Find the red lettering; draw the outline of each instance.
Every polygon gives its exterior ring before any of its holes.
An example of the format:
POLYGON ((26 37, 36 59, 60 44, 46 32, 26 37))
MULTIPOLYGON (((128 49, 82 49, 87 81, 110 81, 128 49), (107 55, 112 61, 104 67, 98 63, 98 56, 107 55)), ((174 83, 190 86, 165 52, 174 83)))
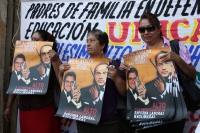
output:
POLYGON ((116 22, 110 22, 108 23, 109 27, 109 32, 108 30, 109 37, 112 42, 119 43, 125 42, 127 38, 129 25, 130 25, 130 22, 121 22, 122 29, 121 32, 122 30, 121 37, 117 38, 116 36, 115 38, 114 31, 114 27, 116 26, 116 22))
POLYGON ((156 104, 154 101, 152 109, 153 108, 158 108, 157 102, 156 104))
POLYGON ((97 111, 97 109, 95 108, 91 108, 85 107, 84 110, 84 112, 92 114, 90 113, 94 113, 94 115, 97 111))
POLYGON ((96 116, 97 110, 95 107, 93 110, 93 114, 95 114, 96 116))
POLYGON ((134 29, 135 33, 134 38, 133 37, 132 42, 140 42, 141 40, 138 35, 139 22, 134 22, 135 30, 134 29))
POLYGON ((179 24, 182 24, 180 23, 187 25, 189 25, 189 21, 187 20, 177 20, 173 22, 171 28, 171 32, 172 38, 177 39, 179 39, 181 41, 186 41, 189 37, 190 36, 180 37, 178 34, 178 28, 179 24))
POLYGON ((193 29, 197 29, 194 31, 193 37, 192 35, 191 40, 193 42, 198 42, 198 37, 200 34, 200 18, 197 19, 197 22, 193 22, 198 24, 197 25, 196 28, 193 29))
POLYGON ((86 106, 84 109, 84 112, 89 113, 89 110, 86 106))
POLYGON ((194 122, 200 121, 200 115, 198 111, 197 113, 199 114, 197 118, 194 117, 194 116, 196 112, 191 112, 190 115, 190 119, 193 123, 194 122))
POLYGON ((168 40, 169 38, 167 36, 167 30, 168 32, 167 27, 167 25, 169 21, 167 20, 161 20, 160 22, 162 26, 162 32, 163 36, 167 38, 168 40))
POLYGON ((34 83, 33 82, 32 87, 36 89, 37 88, 38 89, 39 88, 43 88, 44 87, 44 83, 34 83))
POLYGON ((196 126, 192 126, 189 131, 188 133, 194 133, 196 128, 196 126))
POLYGON ((64 124, 63 122, 61 122, 61 125, 64 125, 65 126, 67 125, 69 127, 70 127, 73 121, 72 119, 65 119, 64 117, 62 120, 65 120, 64 124), (68 125, 67 124, 68 124, 68 125))
POLYGON ((160 103, 162 104, 162 108, 166 109, 164 108, 166 108, 166 103, 162 102, 164 103, 160 103))
POLYGON ((162 102, 155 102, 154 104, 153 102, 153 107, 151 108, 156 108, 160 109, 161 108, 165 109, 166 107, 166 103, 162 102))

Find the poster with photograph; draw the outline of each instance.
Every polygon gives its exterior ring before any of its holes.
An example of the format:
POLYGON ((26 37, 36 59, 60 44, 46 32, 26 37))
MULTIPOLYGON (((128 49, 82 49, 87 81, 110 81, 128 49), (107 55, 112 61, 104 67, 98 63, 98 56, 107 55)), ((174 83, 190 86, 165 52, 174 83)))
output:
POLYGON ((172 117, 176 114, 176 117, 181 118, 183 113, 175 113, 178 106, 180 111, 182 111, 182 104, 181 99, 179 96, 180 89, 178 79, 175 70, 173 62, 169 61, 170 62, 162 62, 162 56, 169 50, 169 46, 161 49, 149 49, 139 50, 129 54, 123 56, 125 62, 128 63, 130 68, 127 72, 127 107, 128 111, 127 115, 127 119, 131 120, 131 122, 149 121, 152 120, 157 122, 148 122, 153 124, 155 123, 160 124, 159 119, 167 119, 172 117))
POLYGON ((58 111, 57 111, 56 115, 62 117, 76 120, 94 124, 98 124, 99 120, 100 120, 102 107, 105 88, 107 77, 109 60, 105 58, 106 59, 95 59, 91 58, 87 59, 83 58, 79 59, 72 58, 67 62, 71 65, 70 69, 64 72, 61 90, 59 105, 58 111))
POLYGON ((35 41, 16 41, 12 68, 11 78, 8 90, 7 89, 7 94, 13 94, 24 95, 31 94, 29 95, 38 94, 45 94, 47 91, 49 79, 49 77, 51 69, 51 64, 49 56, 49 52, 52 48, 53 44, 53 42, 35 41))

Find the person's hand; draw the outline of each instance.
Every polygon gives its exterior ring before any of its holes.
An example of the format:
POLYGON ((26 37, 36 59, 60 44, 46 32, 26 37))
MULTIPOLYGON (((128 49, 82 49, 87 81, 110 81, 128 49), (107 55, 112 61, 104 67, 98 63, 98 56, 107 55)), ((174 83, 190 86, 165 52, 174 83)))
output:
POLYGON ((51 62, 57 61, 59 57, 58 56, 56 52, 52 49, 52 50, 49 51, 49 57, 51 60, 51 62))
POLYGON ((63 72, 67 70, 70 69, 70 67, 71 67, 69 63, 64 63, 59 66, 60 73, 65 73, 63 72))
POLYGON ((45 68, 43 64, 41 65, 36 69, 39 71, 39 72, 42 77, 45 73, 45 68))
POLYGON ((75 102, 78 102, 80 98, 81 94, 81 92, 78 88, 77 90, 77 86, 75 86, 74 90, 70 91, 72 92, 72 96, 75 102))
POLYGON ((81 94, 80 90, 78 89, 76 89, 72 91, 72 95, 75 102, 78 102, 80 98, 81 94))
POLYGON ((90 88, 89 91, 93 99, 96 100, 98 98, 99 94, 97 93, 99 93, 96 86, 92 86, 91 90, 90 88))
POLYGON ((22 78, 23 76, 26 80, 29 76, 30 72, 31 71, 27 68, 23 69, 22 70, 22 78))
POLYGON ((146 97, 146 87, 143 85, 139 85, 137 89, 139 96, 143 99, 147 98, 146 97))
POLYGON ((180 55, 178 55, 174 52, 171 50, 167 51, 161 51, 165 53, 161 56, 160 57, 162 63, 172 61, 177 62, 175 63, 180 62, 178 60, 178 56, 180 55))
POLYGON ((119 67, 120 70, 123 71, 128 71, 129 69, 129 65, 127 63, 123 62, 122 61, 119 67))
POLYGON ((11 116, 11 109, 7 107, 4 112, 4 119, 5 117, 6 121, 10 121, 8 120, 12 119, 11 116))
POLYGON ((156 80, 154 84, 156 88, 157 88, 160 93, 163 93, 165 91, 165 87, 163 82, 160 78, 156 80))
POLYGON ((113 81, 115 81, 116 77, 117 79, 118 74, 116 69, 112 66, 107 66, 108 70, 108 72, 107 76, 113 81))

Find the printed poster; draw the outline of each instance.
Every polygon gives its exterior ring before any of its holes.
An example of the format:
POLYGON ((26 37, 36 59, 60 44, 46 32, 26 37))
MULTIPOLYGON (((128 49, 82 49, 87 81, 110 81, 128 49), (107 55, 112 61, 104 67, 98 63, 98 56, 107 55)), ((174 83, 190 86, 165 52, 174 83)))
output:
POLYGON ((91 59, 93 58, 85 59, 74 59, 70 58, 68 63, 71 65, 70 69, 65 72, 64 72, 61 90, 59 106, 58 110, 56 114, 58 116, 85 122, 94 124, 98 124, 99 120, 100 120, 102 107, 105 88, 107 77, 109 60, 105 58, 106 59, 91 59))
POLYGON ((174 67, 173 62, 162 62, 160 58, 163 55, 169 50, 169 47, 165 48, 159 49, 149 49, 139 50, 123 56, 125 62, 129 64, 130 69, 127 73, 127 108, 128 110, 127 119, 131 120, 131 122, 142 121, 171 118, 176 114, 177 115, 175 118, 182 118, 183 114, 181 113, 177 114, 176 106, 182 112, 182 104, 181 99, 179 95, 180 89, 177 76, 175 72, 175 68, 174 67))
POLYGON ((51 50, 53 45, 53 42, 33 41, 16 41, 14 54, 13 61, 11 78, 9 87, 7 91, 7 94, 14 94, 23 95, 32 94, 30 95, 37 94, 45 94, 47 91, 49 79, 51 68, 51 64, 49 56, 49 50, 51 50))

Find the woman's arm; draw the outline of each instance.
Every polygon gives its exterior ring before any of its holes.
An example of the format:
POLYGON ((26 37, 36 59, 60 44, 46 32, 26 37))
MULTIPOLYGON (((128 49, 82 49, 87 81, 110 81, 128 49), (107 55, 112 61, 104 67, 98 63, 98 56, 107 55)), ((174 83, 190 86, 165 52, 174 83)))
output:
POLYGON ((9 121, 11 118, 11 108, 14 101, 17 95, 11 94, 10 95, 9 93, 7 102, 6 107, 4 112, 4 116, 7 121, 9 121))
POLYGON ((59 57, 55 51, 54 50, 50 50, 49 53, 49 57, 50 55, 52 65, 57 79, 59 82, 58 74, 59 76, 59 67, 62 63, 62 62, 59 58, 59 57))
POLYGON ((118 77, 114 80, 115 85, 117 89, 117 90, 121 96, 126 97, 126 83, 120 76, 116 76, 118 77))
POLYGON ((56 77, 59 82, 59 76, 58 78, 59 72, 59 67, 62 63, 60 59, 58 57, 57 61, 52 61, 52 65, 55 72, 56 77))
POLYGON ((108 66, 107 68, 109 69, 108 75, 115 84, 115 85, 117 89, 117 90, 121 96, 126 97, 126 84, 125 80, 122 79, 119 75, 116 69, 112 67, 108 66))

